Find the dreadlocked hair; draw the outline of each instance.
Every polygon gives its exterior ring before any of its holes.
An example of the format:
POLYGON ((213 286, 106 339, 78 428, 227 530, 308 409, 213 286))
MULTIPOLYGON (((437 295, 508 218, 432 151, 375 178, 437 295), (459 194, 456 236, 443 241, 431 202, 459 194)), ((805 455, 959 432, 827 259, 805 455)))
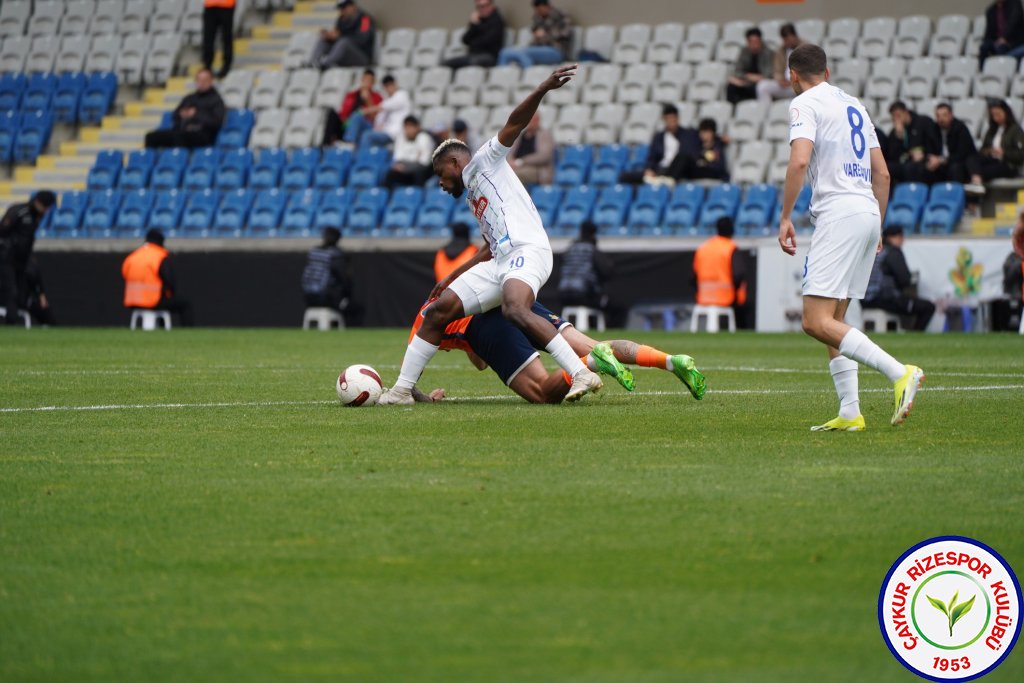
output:
POLYGON ((440 159, 444 158, 448 153, 455 152, 470 154, 469 146, 457 138, 449 138, 439 144, 433 153, 431 162, 434 164, 440 159))

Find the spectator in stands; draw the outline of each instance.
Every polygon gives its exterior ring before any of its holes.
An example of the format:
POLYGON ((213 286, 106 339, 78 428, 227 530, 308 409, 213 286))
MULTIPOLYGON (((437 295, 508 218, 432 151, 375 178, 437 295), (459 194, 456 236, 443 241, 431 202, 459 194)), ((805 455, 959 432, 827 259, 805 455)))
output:
POLYGON ((19 305, 23 302, 27 288, 26 278, 34 246, 36 232, 46 214, 56 203, 56 196, 50 190, 40 190, 33 195, 29 202, 12 204, 0 220, 0 300, 6 312, 6 324, 14 325, 19 323, 18 312, 19 305))
POLYGON ((1014 178, 1020 175, 1021 166, 1024 161, 1024 134, 1008 104, 1002 100, 990 101, 989 111, 990 115, 989 127, 984 138, 981 151, 969 160, 967 166, 971 177, 970 182, 965 188, 967 192, 978 195, 985 193, 984 183, 997 178, 1014 178))
POLYGON ((176 282, 169 252, 164 247, 164 235, 160 230, 152 229, 147 232, 144 244, 126 257, 121 270, 125 283, 124 304, 125 308, 137 308, 169 311, 178 315, 182 325, 187 326, 192 325, 190 303, 177 296, 176 282))
POLYGON ((399 186, 422 185, 433 173, 430 163, 435 144, 433 137, 421 127, 420 121, 414 116, 404 118, 403 133, 395 140, 392 164, 385 177, 384 185, 390 189, 399 186))
MULTIPOLYGON (((325 126, 324 147, 333 144, 342 138, 348 121, 354 114, 362 112, 366 109, 380 104, 384 98, 374 89, 375 83, 375 72, 371 69, 366 69, 362 74, 359 87, 347 93, 343 99, 340 109, 336 112, 329 109, 325 126)), ((374 122, 375 114, 364 115, 370 124, 374 122)))
POLYGON ((692 129, 687 130, 680 126, 678 108, 668 103, 662 109, 663 130, 654 133, 650 142, 644 170, 640 172, 623 172, 620 176, 620 182, 632 184, 643 182, 657 182, 659 178, 668 178, 675 179, 678 175, 678 167, 681 162, 679 154, 687 149, 696 150, 697 144, 694 138, 692 129))
POLYGON ((339 15, 334 28, 321 30, 319 39, 313 50, 307 65, 325 70, 331 67, 366 66, 372 62, 376 30, 374 18, 362 11, 353 0, 341 0, 337 5, 339 15))
POLYGON ((345 141, 352 143, 358 142, 360 146, 379 145, 389 145, 402 134, 405 119, 412 114, 411 99, 407 91, 400 89, 393 76, 388 75, 383 78, 382 83, 387 97, 378 104, 364 108, 349 118, 344 137, 345 141))
POLYGON ((475 0, 475 10, 470 16, 469 23, 461 39, 468 51, 467 55, 452 58, 443 62, 445 66, 456 69, 471 65, 476 66, 490 67, 495 65, 505 40, 505 20, 492 0, 475 0))
POLYGON ((549 0, 533 0, 534 13, 531 25, 533 38, 530 45, 525 47, 506 47, 499 52, 498 65, 506 65, 512 62, 518 63, 523 70, 535 64, 554 64, 567 60, 571 53, 573 33, 572 21, 565 13, 551 6, 549 0))
POLYGON ((555 143, 552 133, 547 129, 541 127, 540 113, 536 113, 522 134, 513 145, 507 159, 521 182, 526 185, 549 184, 553 182, 554 174, 554 159, 555 143))
POLYGON ((883 232, 883 246, 876 257, 862 307, 881 309, 900 316, 904 321, 904 327, 916 331, 925 331, 935 311, 935 305, 931 302, 916 296, 916 279, 909 270, 902 248, 905 239, 902 226, 889 226, 883 232))
POLYGON ((217 33, 221 34, 222 56, 222 66, 215 76, 222 79, 229 73, 233 59, 233 40, 234 16, 236 0, 204 0, 202 48, 202 60, 206 69, 212 69, 214 54, 214 44, 217 33))
POLYGON ((150 131, 145 137, 145 147, 150 148, 182 147, 191 148, 212 146, 225 119, 226 108, 223 100, 213 85, 213 73, 207 68, 203 68, 195 75, 195 91, 185 96, 173 114, 173 125, 171 129, 150 131))
POLYGON ((706 118, 699 121, 698 132, 699 144, 695 154, 687 154, 681 158, 676 178, 688 180, 699 179, 728 180, 728 172, 725 154, 725 142, 717 133, 717 124, 714 119, 706 118))
POLYGON ((741 307, 746 304, 747 275, 744 261, 733 238, 734 232, 734 222, 729 216, 722 216, 716 223, 717 235, 706 240, 695 252, 693 266, 693 279, 696 289, 696 304, 705 306, 741 307))
POLYGON ((466 223, 456 222, 451 226, 452 236, 451 240, 437 251, 435 255, 434 267, 435 281, 440 282, 475 255, 480 249, 470 241, 470 228, 466 223))
POLYGON ((789 80, 789 56, 795 48, 805 43, 798 36, 794 24, 786 23, 780 27, 781 46, 776 50, 773 60, 772 78, 759 80, 755 87, 758 100, 769 101, 775 99, 792 98, 791 84, 789 80))
POLYGON ((927 155, 926 166, 930 182, 950 182, 965 183, 967 179, 967 161, 977 153, 973 137, 964 122, 955 118, 950 103, 940 103, 936 108, 936 122, 939 134, 939 153, 927 155))
POLYGON ((889 108, 893 127, 883 151, 890 172, 893 189, 899 182, 928 182, 927 155, 941 155, 941 144, 938 129, 934 122, 928 117, 909 110, 904 102, 897 100, 889 108))
POLYGON ((451 131, 451 136, 467 145, 471 151, 479 149, 480 145, 476 135, 472 132, 467 123, 462 119, 455 119, 452 124, 451 131))
POLYGON ((341 236, 340 229, 329 227, 322 231, 322 244, 309 251, 301 279, 306 308, 331 308, 337 310, 345 317, 348 325, 350 315, 354 310, 351 300, 352 286, 351 268, 347 256, 338 246, 341 236))
POLYGON ((584 306, 603 310, 607 306, 608 298, 604 290, 604 284, 612 277, 614 266, 609 256, 599 251, 597 243, 597 225, 589 220, 581 223, 579 237, 569 247, 563 256, 559 286, 559 294, 563 306, 584 306))
POLYGON ((1022 302, 1024 302, 1024 211, 1018 215, 1017 222, 1012 234, 1011 243, 1013 247, 1003 264, 1003 289, 1005 296, 1005 301, 992 301, 993 331, 1000 330, 1007 330, 1016 331, 1021 329, 1022 302))
POLYGON ((984 36, 979 51, 979 68, 983 66, 986 59, 992 55, 1002 55, 1007 54, 1019 59, 1024 55, 1024 9, 1020 0, 996 0, 986 9, 986 23, 984 36))
POLYGON ((743 100, 754 99, 757 95, 756 86, 763 80, 772 78, 773 70, 773 57, 764 44, 760 29, 755 27, 747 30, 745 35, 747 44, 741 51, 734 65, 733 73, 728 79, 726 96, 728 101, 734 104, 743 100))

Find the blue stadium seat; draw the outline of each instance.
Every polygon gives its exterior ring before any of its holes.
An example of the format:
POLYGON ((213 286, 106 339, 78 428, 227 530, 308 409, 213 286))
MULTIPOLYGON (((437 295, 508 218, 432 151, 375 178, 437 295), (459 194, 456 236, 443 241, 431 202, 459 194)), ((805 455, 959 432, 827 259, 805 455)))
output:
POLYGON ((736 221, 737 234, 754 235, 769 235, 775 232, 776 227, 774 217, 778 190, 773 186, 765 184, 750 186, 739 210, 736 221))
POLYGON ((626 163, 625 170, 630 171, 641 171, 645 168, 647 159, 649 152, 649 145, 645 144, 637 144, 632 147, 629 157, 626 163))
POLYGON ((77 121, 81 98, 87 83, 87 76, 83 73, 61 73, 57 82, 52 102, 53 109, 56 121, 62 123, 73 123, 77 121))
POLYGON ((464 201, 457 201, 451 217, 451 223, 464 223, 470 226, 473 231, 479 224, 468 204, 464 201))
POLYGON ((224 124, 218 133, 215 146, 225 149, 233 149, 247 146, 255 121, 254 113, 247 109, 229 109, 224 124))
POLYGON ((181 226, 185 235, 190 236, 207 236, 220 200, 220 193, 215 190, 208 188, 204 190, 189 193, 181 219, 181 226))
POLYGON ((558 212, 554 228, 554 234, 569 235, 575 235, 581 223, 590 217, 597 199, 597 191, 589 186, 583 185, 568 190, 558 212))
POLYGON ((148 186, 157 163, 157 152, 151 149, 133 150, 129 154, 125 166, 120 175, 120 189, 125 190, 137 190, 148 186))
POLYGON ((262 190, 279 187, 281 173, 287 161, 287 155, 284 149, 260 149, 257 153, 249 173, 249 188, 256 190, 262 190))
POLYGON ((719 218, 726 216, 735 219, 741 195, 741 189, 738 185, 728 184, 722 184, 711 188, 702 209, 699 224, 702 230, 708 233, 713 231, 719 218))
POLYGON ((604 233, 624 234, 628 232, 625 228, 625 219, 633 198, 633 187, 629 185, 618 184, 606 188, 601 191, 594 209, 592 219, 604 233))
POLYGON ((75 237, 86 234, 82 227, 83 217, 88 204, 90 193, 83 191, 70 191, 62 194, 59 206, 52 211, 53 217, 49 230, 50 234, 56 237, 75 237))
POLYGON ((175 189, 180 186, 183 173, 189 162, 189 151, 184 148, 168 148, 160 151, 152 171, 150 186, 157 190, 166 190, 175 189))
POLYGON ((90 193, 89 201, 83 220, 83 225, 91 237, 112 237, 114 224, 121 198, 120 192, 115 190, 90 193))
POLYGON ((123 199, 115 221, 117 232, 120 237, 140 237, 144 234, 155 199, 155 191, 142 188, 131 192, 124 193, 123 199))
MULTIPOLYGON (((812 195, 812 189, 810 185, 805 185, 801 190, 794 205, 793 215, 792 217, 794 224, 800 225, 809 223, 808 217, 812 195)), ((781 207, 783 200, 784 188, 779 188, 778 203, 781 207)), ((797 232, 801 231, 799 227, 797 232)))
POLYGON ((369 162, 377 165, 386 167, 390 165, 391 161, 391 153, 388 147, 384 146, 369 146, 365 147, 361 147, 357 150, 355 162, 369 162))
POLYGON ((677 185, 673 191, 664 215, 664 226, 677 233, 695 235, 703 233, 698 227, 699 220, 705 199, 705 188, 700 185, 691 183, 677 185))
POLYGON ((174 119, 172 111, 166 111, 161 115, 161 119, 156 128, 156 130, 172 130, 174 127, 174 119))
POLYGON ((349 206, 353 199, 353 193, 345 188, 338 188, 329 192, 323 193, 313 223, 314 229, 318 231, 328 227, 342 228, 346 222, 349 211, 349 206))
POLYGON ((82 93, 79 106, 78 117, 79 122, 85 124, 98 124, 110 108, 116 99, 118 83, 116 74, 110 72, 98 72, 90 75, 82 93))
POLYGON ((35 111, 23 113, 15 144, 13 158, 16 163, 33 164, 48 144, 54 123, 52 111, 35 111))
POLYGON ((312 233, 315 221, 319 222, 322 217, 326 220, 332 220, 330 224, 322 227, 343 227, 348 206, 347 195, 342 195, 340 209, 337 204, 324 208, 328 194, 335 193, 327 193, 322 197, 320 192, 310 189, 291 192, 286 207, 282 222, 283 230, 288 233, 299 235, 308 235, 312 233))
POLYGON ((209 147, 196 149, 192 154, 188 165, 185 170, 181 186, 187 190, 198 191, 214 187, 214 181, 220 160, 220 152, 217 148, 209 147))
POLYGON ((664 185, 653 186, 646 183, 640 186, 635 199, 630 208, 629 214, 626 222, 634 231, 638 231, 644 234, 659 234, 661 230, 662 217, 672 191, 664 185))
POLYGON ((162 230, 168 236, 175 234, 180 226, 180 220, 189 194, 177 189, 171 189, 162 191, 155 191, 155 197, 153 207, 148 220, 148 227, 162 230))
POLYGON ((626 145, 617 144, 601 145, 598 150, 597 157, 589 173, 588 185, 599 187, 603 187, 619 183, 619 177, 625 167, 630 151, 626 145))
POLYGON ((123 162, 122 152, 114 150, 99 151, 94 164, 87 175, 87 189, 94 191, 113 189, 117 185, 123 162))
POLYGON ((554 225, 557 211, 562 199, 564 192, 561 188, 555 186, 545 185, 536 185, 531 192, 531 196, 541 218, 542 223, 545 227, 549 228, 554 225))
POLYGON ((378 228, 389 198, 389 191, 385 188, 373 187, 358 192, 355 199, 350 208, 347 223, 349 232, 355 233, 368 234, 378 228))
POLYGON ((901 183, 896 187, 886 213, 885 223, 886 227, 895 225, 902 226, 906 232, 914 232, 923 210, 928 196, 928 186, 921 183, 901 183))
POLYGON ((585 145, 574 145, 563 148, 555 170, 554 184, 567 189, 577 187, 584 183, 588 175, 592 159, 592 147, 585 145))
POLYGON ((0 112, 0 163, 11 163, 13 156, 13 152, 21 120, 21 113, 14 111, 0 112))
POLYGON ((251 191, 243 188, 224 193, 214 217, 212 225, 212 232, 219 236, 230 236, 241 237, 244 231, 253 199, 251 191))
POLYGON ((325 150, 319 163, 314 170, 312 186, 319 190, 328 191, 345 185, 349 169, 352 165, 353 155, 351 151, 346 149, 329 148, 325 150))
POLYGON ((21 110, 32 111, 50 109, 58 79, 55 75, 47 73, 35 73, 30 76, 20 104, 21 110))
POLYGON ((378 161, 362 159, 362 160, 357 159, 350 169, 347 186, 351 189, 368 189, 378 186, 381 182, 387 170, 388 165, 383 165, 378 161))
POLYGON ((924 210, 921 222, 921 232, 929 234, 951 234, 962 217, 965 206, 965 193, 962 183, 938 183, 932 186, 928 202, 924 210))
POLYGON ((252 151, 243 147, 223 152, 219 164, 216 174, 215 187, 222 191, 231 191, 245 187, 253 156, 252 151))
POLYGON ((281 233, 282 219, 288 197, 288 193, 276 187, 257 192, 250 212, 248 223, 250 233, 254 236, 275 236, 281 233))
POLYGON ((416 222, 417 227, 424 231, 439 233, 449 225, 451 216, 457 200, 436 186, 424 190, 424 198, 416 222))
POLYGON ((27 86, 28 79, 24 74, 18 73, 4 73, 0 78, 0 111, 9 112, 15 112, 20 110, 22 97, 27 86))
POLYGON ((284 168, 280 185, 287 191, 296 191, 305 189, 310 187, 313 172, 320 160, 320 150, 316 148, 294 149, 290 158, 284 168))
POLYGON ((394 191, 383 218, 382 227, 388 230, 407 230, 412 228, 416 225, 415 218, 423 201, 424 191, 422 187, 413 186, 399 188, 394 191))

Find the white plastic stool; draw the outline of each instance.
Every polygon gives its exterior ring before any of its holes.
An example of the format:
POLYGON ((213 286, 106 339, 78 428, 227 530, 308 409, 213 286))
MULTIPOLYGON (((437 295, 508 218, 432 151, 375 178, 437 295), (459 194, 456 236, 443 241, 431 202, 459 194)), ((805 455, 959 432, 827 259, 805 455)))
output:
POLYGON ((902 331, 899 316, 878 308, 862 308, 862 319, 865 332, 870 332, 883 333, 891 331, 898 332, 902 331))
POLYGON ((322 331, 326 331, 332 329, 344 329, 345 327, 343 318, 336 309, 324 307, 306 308, 304 315, 303 322, 303 329, 318 329, 322 331))
MULTIPOLYGON (((23 318, 25 328, 27 329, 31 328, 31 318, 30 314, 26 311, 22 309, 18 309, 17 314, 23 318)), ((6 307, 0 307, 0 320, 6 317, 6 307)))
POLYGON ((170 311, 153 309, 143 309, 137 308, 133 309, 130 324, 130 329, 134 330, 140 328, 145 331, 149 331, 156 330, 158 321, 162 324, 164 329, 169 331, 172 327, 170 311))
POLYGON ((728 331, 733 334, 736 330, 736 323, 734 310, 730 307, 696 305, 693 310, 690 332, 695 333, 700 331, 701 321, 703 318, 706 333, 716 333, 720 331, 720 320, 723 315, 727 318, 728 331))
POLYGON ((602 310, 583 306, 572 306, 568 307, 564 307, 561 314, 562 319, 573 324, 579 332, 587 332, 590 328, 590 317, 594 318, 596 329, 601 332, 605 331, 606 327, 606 323, 604 314, 602 310))

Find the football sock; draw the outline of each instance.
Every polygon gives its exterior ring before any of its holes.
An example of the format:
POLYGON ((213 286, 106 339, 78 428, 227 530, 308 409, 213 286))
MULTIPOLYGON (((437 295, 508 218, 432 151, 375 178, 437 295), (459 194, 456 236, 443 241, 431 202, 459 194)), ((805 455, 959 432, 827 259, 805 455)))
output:
POLYGON ((563 370, 562 373, 562 377, 566 384, 570 386, 572 385, 572 378, 567 372, 563 370))
POLYGON ((404 357, 399 376, 394 387, 403 393, 408 393, 415 385, 426 366, 438 350, 439 346, 432 345, 418 336, 414 336, 408 347, 404 357))
POLYGON ((560 334, 556 334, 546 346, 546 350, 558 364, 560 367, 574 377, 581 371, 586 370, 586 367, 567 342, 560 334))
POLYGON ((830 360, 829 367, 839 399, 839 417, 849 420, 856 418, 860 414, 859 403, 858 380, 858 364, 854 361, 842 356, 830 360))
POLYGON ((669 370, 673 369, 672 362, 668 354, 652 347, 644 345, 640 345, 637 349, 636 357, 637 365, 644 367, 649 367, 669 370))
POLYGON ((894 383, 905 374, 905 366, 899 362, 873 342, 862 332, 852 327, 843 338, 839 346, 840 353, 844 356, 879 371, 894 383))
POLYGON ((594 372, 598 372, 597 362, 595 361, 590 353, 585 356, 581 357, 581 361, 586 365, 588 369, 594 372))

